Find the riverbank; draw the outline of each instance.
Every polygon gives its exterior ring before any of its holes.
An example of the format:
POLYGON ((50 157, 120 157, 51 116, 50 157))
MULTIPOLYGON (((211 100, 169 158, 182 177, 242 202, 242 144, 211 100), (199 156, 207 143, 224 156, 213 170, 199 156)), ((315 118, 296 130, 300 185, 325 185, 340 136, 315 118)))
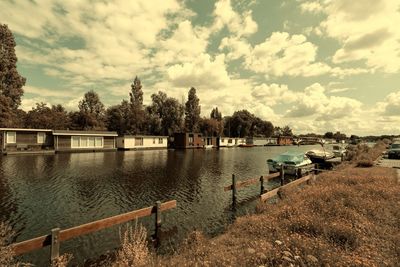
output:
POLYGON ((395 170, 380 167, 362 168, 347 164, 338 171, 321 174, 315 184, 294 192, 289 192, 276 204, 262 204, 258 206, 258 214, 246 216, 238 219, 224 234, 209 240, 199 233, 192 234, 176 255, 158 258, 154 263, 161 266, 238 266, 277 266, 281 264, 286 267, 292 264, 300 266, 394 266, 398 263, 400 255, 400 209, 400 187, 395 170))

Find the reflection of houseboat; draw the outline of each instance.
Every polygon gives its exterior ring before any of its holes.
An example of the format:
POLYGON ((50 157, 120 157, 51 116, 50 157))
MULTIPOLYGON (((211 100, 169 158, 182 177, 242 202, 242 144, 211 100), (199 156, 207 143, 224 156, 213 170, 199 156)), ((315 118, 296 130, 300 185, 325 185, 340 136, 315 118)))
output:
POLYGON ((117 138, 117 147, 118 149, 127 150, 150 149, 160 149, 167 148, 168 142, 168 136, 158 136, 136 135, 124 135, 117 138))
POLYGON ((8 128, 0 128, 0 137, 1 149, 0 149, 3 154, 24 153, 54 153, 54 142, 52 132, 52 130, 48 129, 30 129, 8 128))
POLYGON ((203 137, 201 133, 175 133, 174 136, 174 147, 178 149, 198 148, 203 148, 204 146, 204 142, 203 137))

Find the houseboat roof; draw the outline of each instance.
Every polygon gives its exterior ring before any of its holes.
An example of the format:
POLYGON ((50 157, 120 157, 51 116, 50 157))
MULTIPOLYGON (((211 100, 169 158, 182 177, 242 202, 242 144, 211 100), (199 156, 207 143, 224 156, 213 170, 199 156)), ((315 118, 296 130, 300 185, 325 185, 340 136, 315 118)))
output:
POLYGON ((84 131, 66 130, 53 130, 53 135, 58 135, 63 136, 61 135, 68 136, 78 135, 80 136, 84 135, 89 136, 118 136, 117 132, 107 131, 84 131))
POLYGON ((131 137, 146 138, 168 138, 168 136, 163 136, 147 135, 123 135, 119 137, 131 137))
POLYGON ((0 128, 0 131, 27 131, 44 132, 50 132, 53 130, 49 129, 39 129, 23 128, 0 128))

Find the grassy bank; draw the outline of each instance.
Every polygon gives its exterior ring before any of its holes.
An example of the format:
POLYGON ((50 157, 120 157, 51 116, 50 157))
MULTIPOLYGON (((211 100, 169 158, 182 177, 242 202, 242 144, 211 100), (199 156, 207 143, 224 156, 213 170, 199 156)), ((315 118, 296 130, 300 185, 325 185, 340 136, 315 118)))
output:
POLYGON ((228 229, 226 233, 216 238, 208 240, 197 234, 175 255, 158 261, 158 265, 169 266, 193 266, 197 264, 213 266, 257 266, 261 265, 272 266, 288 266, 292 264, 299 266, 396 266, 400 259, 400 185, 397 181, 395 170, 376 167, 370 168, 359 168, 349 165, 337 172, 321 174, 316 183, 302 190, 285 194, 284 199, 276 204, 265 204, 259 205, 257 214, 240 218, 228 229))

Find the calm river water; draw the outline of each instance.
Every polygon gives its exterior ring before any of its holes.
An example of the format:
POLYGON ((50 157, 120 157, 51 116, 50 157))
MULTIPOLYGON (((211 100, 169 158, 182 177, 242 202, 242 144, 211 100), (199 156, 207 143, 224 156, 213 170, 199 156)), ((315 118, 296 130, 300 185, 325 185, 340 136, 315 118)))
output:
MULTIPOLYGON (((115 215, 153 205, 157 201, 177 200, 177 208, 163 213, 163 229, 166 233, 162 243, 164 248, 172 247, 179 243, 188 233, 196 229, 210 235, 218 234, 239 215, 253 212, 259 190, 259 185, 238 190, 238 203, 236 212, 231 211, 231 192, 223 192, 223 186, 231 184, 231 173, 235 174, 239 181, 267 174, 266 159, 287 151, 306 151, 317 146, 230 148, 203 150, 164 150, 44 155, 30 155, 0 156, 0 221, 7 221, 16 233, 16 242, 50 233, 51 228, 59 227, 63 229, 115 215)), ((93 258, 116 248, 120 243, 119 232, 121 227, 117 226, 112 228, 61 243, 61 253, 68 252, 73 253, 75 262, 82 264, 84 259, 93 258)), ((25 255, 22 259, 41 266, 46 265, 49 258, 49 249, 45 248, 25 255)), ((145 225, 149 232, 153 232, 154 218, 143 218, 138 221, 145 225)))

